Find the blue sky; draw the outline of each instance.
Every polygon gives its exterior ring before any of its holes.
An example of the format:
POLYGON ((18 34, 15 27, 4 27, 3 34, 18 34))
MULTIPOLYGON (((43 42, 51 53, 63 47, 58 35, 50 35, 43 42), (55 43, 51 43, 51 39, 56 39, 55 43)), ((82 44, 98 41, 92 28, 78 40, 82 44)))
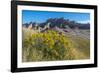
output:
POLYGON ((57 18, 64 17, 64 19, 74 20, 74 21, 82 23, 86 23, 90 22, 90 13, 82 13, 68 12, 59 12, 45 11, 37 11, 27 10, 23 10, 22 13, 22 20, 23 24, 26 23, 28 23, 32 21, 33 22, 41 23, 46 21, 47 19, 52 18, 57 18))

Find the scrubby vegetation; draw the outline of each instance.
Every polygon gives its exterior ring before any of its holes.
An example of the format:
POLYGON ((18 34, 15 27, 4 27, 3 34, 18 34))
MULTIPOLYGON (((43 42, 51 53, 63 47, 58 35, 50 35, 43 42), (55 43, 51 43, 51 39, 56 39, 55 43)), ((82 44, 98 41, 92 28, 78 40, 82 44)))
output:
POLYGON ((22 50, 22 61, 25 62, 40 61, 47 61, 62 60, 75 60, 84 59, 88 59, 90 55, 89 56, 89 52, 90 44, 89 39, 83 39, 75 37, 72 38, 63 33, 60 33, 60 34, 57 32, 53 30, 48 30, 45 32, 40 32, 34 33, 36 32, 29 30, 31 29, 24 29, 23 32, 23 36, 22 45, 23 43, 22 50))

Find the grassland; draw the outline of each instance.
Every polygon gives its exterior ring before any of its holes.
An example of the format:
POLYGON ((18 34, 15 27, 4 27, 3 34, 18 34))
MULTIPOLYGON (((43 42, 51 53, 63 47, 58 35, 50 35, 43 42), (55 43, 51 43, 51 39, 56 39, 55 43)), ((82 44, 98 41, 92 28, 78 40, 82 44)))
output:
POLYGON ((28 62, 43 61, 48 61, 63 60, 74 60, 89 59, 90 57, 90 39, 85 38, 71 35, 72 34, 63 33, 59 34, 59 33, 53 30, 48 30, 45 32, 39 32, 39 33, 34 31, 30 29, 23 29, 22 31, 23 35, 22 38, 23 36, 22 45, 22 61, 24 62, 28 62))

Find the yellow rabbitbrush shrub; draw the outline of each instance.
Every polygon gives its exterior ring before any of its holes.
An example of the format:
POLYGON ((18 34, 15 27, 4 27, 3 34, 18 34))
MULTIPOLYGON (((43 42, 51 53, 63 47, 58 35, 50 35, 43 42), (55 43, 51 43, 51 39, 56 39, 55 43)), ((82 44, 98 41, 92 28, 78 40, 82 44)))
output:
POLYGON ((57 32, 53 30, 49 30, 43 33, 33 33, 29 36, 28 34, 28 36, 24 34, 30 33, 29 32, 22 34, 24 35, 23 42, 22 58, 23 62, 36 61, 46 61, 61 60, 71 60, 75 59, 74 60, 79 58, 77 54, 78 53, 74 47, 73 49, 73 45, 71 43, 70 38, 69 38, 62 33, 63 34, 60 34, 57 32))

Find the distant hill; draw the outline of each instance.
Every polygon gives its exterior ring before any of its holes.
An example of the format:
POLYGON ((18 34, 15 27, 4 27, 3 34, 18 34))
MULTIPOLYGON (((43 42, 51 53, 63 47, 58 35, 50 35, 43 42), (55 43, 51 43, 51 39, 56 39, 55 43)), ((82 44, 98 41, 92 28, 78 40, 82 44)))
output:
POLYGON ((68 26, 73 29, 75 28, 84 29, 90 29, 90 23, 83 24, 81 23, 77 23, 76 21, 72 21, 68 19, 64 19, 63 17, 61 18, 51 18, 46 20, 45 22, 41 23, 32 22, 23 24, 23 26, 28 27, 31 23, 32 25, 32 27, 39 26, 40 27, 44 27, 49 23, 50 24, 50 28, 53 28, 57 26, 57 27, 62 28, 66 28, 66 26, 68 26))

